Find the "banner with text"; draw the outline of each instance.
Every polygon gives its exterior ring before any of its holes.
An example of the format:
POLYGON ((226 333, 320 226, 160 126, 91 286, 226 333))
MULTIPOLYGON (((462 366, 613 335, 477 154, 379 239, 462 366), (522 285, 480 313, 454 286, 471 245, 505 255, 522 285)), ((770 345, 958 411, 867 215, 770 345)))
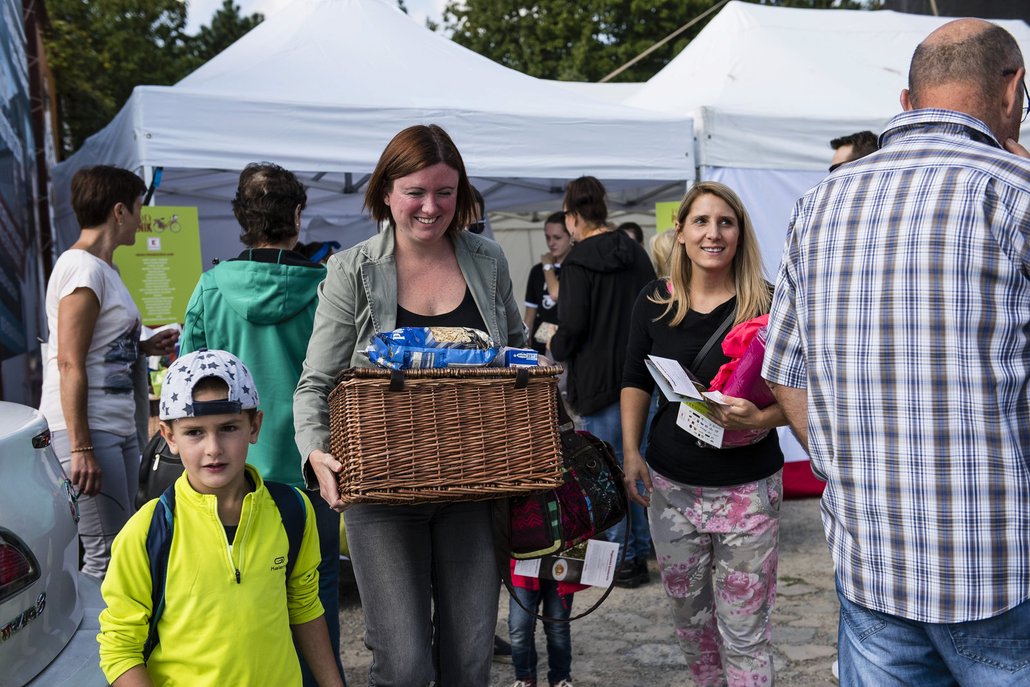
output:
POLYGON ((183 320, 187 304, 199 280, 202 270, 198 212, 196 207, 174 207, 144 206, 142 210, 142 221, 133 246, 122 246, 115 251, 114 258, 122 277, 140 310, 143 324, 153 327, 183 320))

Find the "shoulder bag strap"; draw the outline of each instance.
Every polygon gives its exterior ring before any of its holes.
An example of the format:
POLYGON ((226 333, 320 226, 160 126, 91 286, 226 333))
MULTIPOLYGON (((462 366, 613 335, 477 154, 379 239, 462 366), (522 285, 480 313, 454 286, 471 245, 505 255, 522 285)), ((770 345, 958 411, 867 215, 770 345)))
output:
POLYGON ((288 583, 298 555, 306 525, 306 509, 300 492, 292 486, 274 481, 265 481, 265 486, 272 497, 279 511, 282 522, 288 538, 288 549, 286 569, 286 579, 288 583))
POLYGON ((736 303, 731 311, 722 322, 718 328, 708 340, 697 355, 690 364, 688 369, 696 375, 701 364, 705 359, 711 350, 722 338, 732 325, 737 312, 736 303))
POLYGON ((152 586, 151 597, 152 604, 147 636, 143 648, 144 664, 148 661, 151 654, 159 642, 158 623, 163 613, 165 597, 165 587, 170 550, 174 531, 175 487, 174 482, 163 493, 156 504, 146 539, 146 547, 150 563, 151 581, 152 586))

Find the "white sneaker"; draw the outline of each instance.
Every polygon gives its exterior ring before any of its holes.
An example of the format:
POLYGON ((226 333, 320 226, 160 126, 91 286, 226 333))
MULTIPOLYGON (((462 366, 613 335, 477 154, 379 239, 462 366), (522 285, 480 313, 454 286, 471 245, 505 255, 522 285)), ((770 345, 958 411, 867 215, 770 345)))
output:
POLYGON ((511 687, 535 687, 535 683, 520 680, 515 681, 511 687))
POLYGON ((554 684, 553 687, 574 687, 572 682, 568 679, 564 679, 559 682, 554 684))
POLYGON ((833 676, 839 680, 839 665, 838 660, 834 660, 831 669, 833 676))

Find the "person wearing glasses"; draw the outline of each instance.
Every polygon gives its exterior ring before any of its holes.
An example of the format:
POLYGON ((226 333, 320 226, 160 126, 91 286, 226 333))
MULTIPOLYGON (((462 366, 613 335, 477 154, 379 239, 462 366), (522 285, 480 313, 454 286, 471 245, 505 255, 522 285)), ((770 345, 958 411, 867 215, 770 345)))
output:
POLYGON ((958 19, 936 29, 915 50, 901 104, 904 111, 887 122, 879 150, 834 172, 796 202, 773 300, 763 371, 799 440, 809 449, 814 470, 828 482, 822 498, 822 516, 835 568, 840 610, 838 648, 841 685, 883 686, 964 684, 982 687, 1030 683, 1030 336, 1030 163, 1018 141, 1027 106, 1024 59, 1014 38, 1001 27, 979 19, 958 19))
POLYGON ((877 150, 878 146, 877 135, 870 131, 866 130, 832 139, 830 144, 834 151, 829 169, 831 173, 844 164, 861 158, 877 150))

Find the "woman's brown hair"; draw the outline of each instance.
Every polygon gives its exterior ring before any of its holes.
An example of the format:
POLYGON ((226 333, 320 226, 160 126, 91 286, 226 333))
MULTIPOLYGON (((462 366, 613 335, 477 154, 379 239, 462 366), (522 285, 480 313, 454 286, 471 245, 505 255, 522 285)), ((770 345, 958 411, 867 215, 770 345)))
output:
POLYGON ((439 163, 443 163, 458 172, 455 214, 447 230, 448 235, 454 236, 472 222, 475 216, 475 201, 462 158, 450 136, 438 125, 417 125, 405 129, 395 135, 381 155, 377 165, 370 178, 364 200, 364 207, 377 222, 389 221, 391 228, 395 224, 390 209, 385 200, 387 194, 392 190, 393 181, 439 163))
POLYGON ((590 227, 600 227, 605 225, 607 219, 606 190, 602 183, 593 176, 583 176, 567 183, 563 203, 563 208, 566 214, 575 214, 590 227))
POLYGON ((146 191, 146 185, 139 176, 126 169, 105 165, 80 168, 71 179, 71 203, 80 228, 89 228, 98 227, 106 222, 117 204, 121 203, 132 211, 136 202, 146 191))

